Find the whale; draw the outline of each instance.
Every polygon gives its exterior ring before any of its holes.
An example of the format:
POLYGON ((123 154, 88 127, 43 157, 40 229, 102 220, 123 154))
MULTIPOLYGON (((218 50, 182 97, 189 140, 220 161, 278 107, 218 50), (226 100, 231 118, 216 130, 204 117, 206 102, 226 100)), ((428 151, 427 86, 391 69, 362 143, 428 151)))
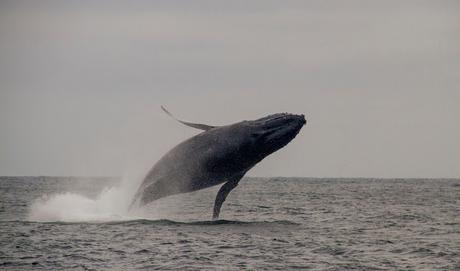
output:
POLYGON ((141 207, 161 198, 173 195, 195 191, 222 184, 216 196, 212 214, 212 220, 218 219, 221 208, 228 194, 232 191, 247 172, 267 156, 281 149, 294 139, 306 123, 305 116, 287 113, 272 114, 255 120, 246 120, 223 126, 215 126, 184 121, 177 118, 164 107, 160 106, 164 112, 177 121, 187 126, 201 130, 202 132, 180 143, 164 155, 150 170, 146 175, 134 196, 131 206, 141 207))

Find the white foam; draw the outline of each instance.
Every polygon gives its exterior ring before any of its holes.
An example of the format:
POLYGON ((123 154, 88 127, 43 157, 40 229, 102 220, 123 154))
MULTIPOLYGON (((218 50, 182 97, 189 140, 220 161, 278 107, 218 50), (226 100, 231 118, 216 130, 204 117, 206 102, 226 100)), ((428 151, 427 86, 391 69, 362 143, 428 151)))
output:
POLYGON ((28 218, 30 221, 51 222, 57 221, 70 222, 93 221, 112 221, 138 219, 143 217, 139 212, 128 212, 133 193, 130 193, 130 189, 121 186, 119 187, 112 187, 104 189, 96 198, 89 198, 85 196, 69 192, 51 195, 42 197, 34 201, 30 208, 28 218))

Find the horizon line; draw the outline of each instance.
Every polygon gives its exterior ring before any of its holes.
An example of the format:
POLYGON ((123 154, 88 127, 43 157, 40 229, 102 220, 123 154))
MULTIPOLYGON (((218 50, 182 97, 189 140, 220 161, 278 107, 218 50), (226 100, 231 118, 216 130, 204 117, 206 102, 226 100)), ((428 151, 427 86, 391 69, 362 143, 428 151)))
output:
MULTIPOLYGON (((303 178, 314 179, 381 179, 385 180, 385 179, 389 180, 400 179, 421 179, 430 180, 434 179, 453 180, 459 180, 460 177, 376 177, 356 176, 352 177, 334 176, 325 177, 313 176, 243 176, 246 178, 284 178, 299 179, 303 178)), ((85 175, 29 175, 0 175, 0 178, 9 178, 32 177, 67 178, 87 178, 102 179, 100 178, 109 179, 121 179, 124 177, 118 176, 103 176, 97 175, 95 176, 85 175)))

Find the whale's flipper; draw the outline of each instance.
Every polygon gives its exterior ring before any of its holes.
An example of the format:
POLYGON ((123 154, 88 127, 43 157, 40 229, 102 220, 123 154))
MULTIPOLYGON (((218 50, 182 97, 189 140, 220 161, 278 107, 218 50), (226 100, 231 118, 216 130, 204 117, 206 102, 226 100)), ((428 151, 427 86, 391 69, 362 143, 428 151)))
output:
POLYGON ((192 123, 183 121, 178 119, 170 113, 167 109, 162 106, 161 107, 161 108, 164 112, 177 121, 185 125, 198 129, 204 130, 206 131, 215 128, 215 126, 205 125, 207 124, 192 123))
POLYGON ((224 202, 225 201, 227 196, 238 184, 241 179, 244 175, 245 173, 242 174, 237 176, 231 180, 226 182, 219 190, 217 195, 215 201, 213 212, 213 216, 212 218, 213 220, 218 219, 220 212, 221 207, 224 202))

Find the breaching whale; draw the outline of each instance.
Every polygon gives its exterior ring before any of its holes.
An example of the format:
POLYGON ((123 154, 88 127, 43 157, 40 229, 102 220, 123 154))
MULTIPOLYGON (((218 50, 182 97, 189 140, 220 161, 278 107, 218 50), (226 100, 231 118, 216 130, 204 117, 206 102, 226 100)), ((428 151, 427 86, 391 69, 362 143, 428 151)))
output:
POLYGON ((231 190, 235 188, 240 180, 250 169, 267 156, 285 146, 295 137, 306 122, 304 115, 299 115, 284 113, 273 114, 256 120, 245 121, 223 126, 213 126, 183 121, 176 118, 162 106, 162 110, 170 116, 181 123, 205 131, 184 141, 165 154, 152 168, 147 174, 135 195, 131 206, 136 204, 143 206, 153 201, 167 196, 199 190, 224 183, 217 194, 213 210, 213 219, 218 218, 222 204, 231 190))

